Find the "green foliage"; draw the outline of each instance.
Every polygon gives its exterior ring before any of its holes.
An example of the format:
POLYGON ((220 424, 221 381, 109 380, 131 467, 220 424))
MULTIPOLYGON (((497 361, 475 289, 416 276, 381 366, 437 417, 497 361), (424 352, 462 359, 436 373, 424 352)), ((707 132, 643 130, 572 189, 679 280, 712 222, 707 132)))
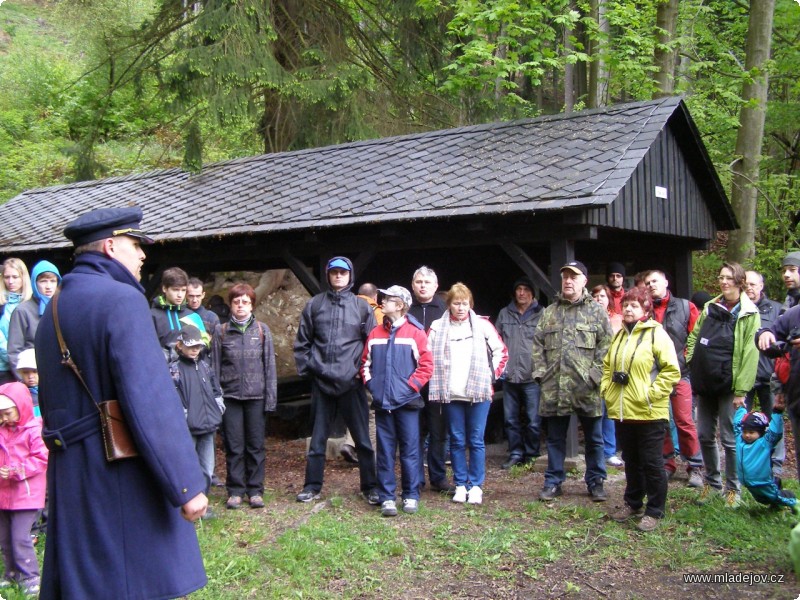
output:
MULTIPOLYGON (((603 30, 590 0, 376 0, 369 2, 311 0, 302 4, 288 0, 213 0, 189 7, 171 0, 69 0, 43 5, 31 0, 7 0, 0 10, 0 88, 15 92, 0 95, 0 202, 27 188, 89 177, 184 164, 187 169, 198 171, 202 163, 268 151, 287 150, 492 120, 533 116, 563 108, 566 66, 575 69, 575 107, 585 106, 588 68, 602 63, 608 102, 650 98, 655 90, 656 10, 660 0, 604 1, 608 31, 603 30)), ((729 190, 743 84, 751 75, 743 70, 748 18, 747 3, 724 0, 681 0, 675 38, 666 47, 679 55, 675 86, 685 97, 724 186, 729 190)), ((800 10, 794 0, 776 0, 768 110, 759 189, 755 267, 771 275, 784 251, 799 246, 800 198, 797 182, 800 111, 800 10)), ((697 287, 706 287, 713 258, 698 258, 697 287)), ((773 295, 780 283, 767 277, 773 295)))

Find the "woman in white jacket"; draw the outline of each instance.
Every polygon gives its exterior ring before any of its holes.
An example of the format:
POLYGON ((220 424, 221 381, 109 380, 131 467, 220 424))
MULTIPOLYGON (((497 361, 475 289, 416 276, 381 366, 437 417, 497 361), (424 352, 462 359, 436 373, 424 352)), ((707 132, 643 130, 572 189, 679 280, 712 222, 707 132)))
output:
POLYGON ((503 374, 508 357, 506 347, 496 330, 487 318, 477 316, 473 309, 473 296, 468 287, 456 282, 446 294, 447 312, 432 324, 429 334, 429 348, 433 351, 434 369, 429 388, 429 402, 444 402, 450 435, 450 451, 456 489, 453 501, 461 503, 482 504, 485 473, 485 455, 484 432, 494 391, 492 382, 503 374))

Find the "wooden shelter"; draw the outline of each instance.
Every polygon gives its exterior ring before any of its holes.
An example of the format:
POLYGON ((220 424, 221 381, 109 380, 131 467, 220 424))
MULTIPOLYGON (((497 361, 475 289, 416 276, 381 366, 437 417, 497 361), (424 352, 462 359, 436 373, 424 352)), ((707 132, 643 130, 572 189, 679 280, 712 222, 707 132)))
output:
POLYGON ((678 96, 581 112, 474 126, 244 158, 207 165, 199 175, 172 169, 26 191, 0 207, 0 256, 19 256, 29 264, 46 257, 67 272, 71 251, 61 229, 80 213, 99 207, 138 205, 144 210, 143 228, 159 242, 148 250, 146 283, 155 286, 160 269, 179 264, 194 276, 216 271, 290 268, 312 293, 318 291, 320 272, 329 256, 341 253, 354 259, 357 283, 409 284, 413 271, 423 263, 437 271, 442 289, 459 280, 472 287, 479 312, 493 315, 510 299, 512 281, 525 272, 548 297, 559 287, 559 266, 575 257, 588 265, 593 280, 602 279, 608 261, 624 262, 629 274, 650 267, 668 271, 674 292, 685 297, 691 292, 691 251, 706 248, 718 230, 737 228, 734 214, 684 102, 678 96))

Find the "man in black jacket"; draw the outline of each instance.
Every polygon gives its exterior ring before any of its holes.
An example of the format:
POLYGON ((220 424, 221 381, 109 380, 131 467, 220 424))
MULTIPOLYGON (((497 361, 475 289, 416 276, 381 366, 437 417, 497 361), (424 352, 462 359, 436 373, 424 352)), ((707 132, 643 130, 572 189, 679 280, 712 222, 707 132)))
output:
MULTIPOLYGON (((424 466, 427 462, 431 490, 450 493, 455 491, 448 481, 446 469, 446 460, 447 420, 441 404, 428 402, 428 385, 420 391, 426 407, 420 412, 420 436, 421 446, 424 446, 424 439, 428 437, 427 459, 420 462, 420 481, 423 488, 425 484, 424 466)), ((427 332, 434 321, 442 316, 446 310, 446 306, 436 295, 438 288, 438 278, 435 272, 426 266, 421 266, 414 274, 412 280, 412 290, 414 297, 409 314, 422 324, 427 332)), ((424 456, 424 447, 420 448, 420 456, 424 456)))
POLYGON ((345 257, 338 256, 329 260, 326 267, 326 279, 330 289, 313 297, 303 309, 294 348, 296 366, 299 375, 311 377, 312 386, 312 436, 308 452, 304 488, 296 497, 298 502, 310 502, 319 498, 323 482, 327 443, 332 425, 337 415, 341 414, 354 440, 359 464, 361 491, 370 504, 378 505, 376 485, 375 456, 369 437, 369 416, 366 392, 359 376, 363 347, 369 333, 376 325, 373 312, 369 305, 351 292, 353 268, 351 261, 345 257))

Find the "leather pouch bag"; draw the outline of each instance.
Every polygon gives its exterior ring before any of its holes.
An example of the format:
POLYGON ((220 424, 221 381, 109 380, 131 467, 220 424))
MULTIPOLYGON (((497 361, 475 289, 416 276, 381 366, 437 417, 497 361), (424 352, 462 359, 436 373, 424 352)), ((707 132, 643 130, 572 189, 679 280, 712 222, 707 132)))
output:
POLYGON ((97 404, 100 414, 101 429, 104 445, 106 460, 110 462, 138 456, 131 434, 124 419, 118 400, 108 400, 97 404))

